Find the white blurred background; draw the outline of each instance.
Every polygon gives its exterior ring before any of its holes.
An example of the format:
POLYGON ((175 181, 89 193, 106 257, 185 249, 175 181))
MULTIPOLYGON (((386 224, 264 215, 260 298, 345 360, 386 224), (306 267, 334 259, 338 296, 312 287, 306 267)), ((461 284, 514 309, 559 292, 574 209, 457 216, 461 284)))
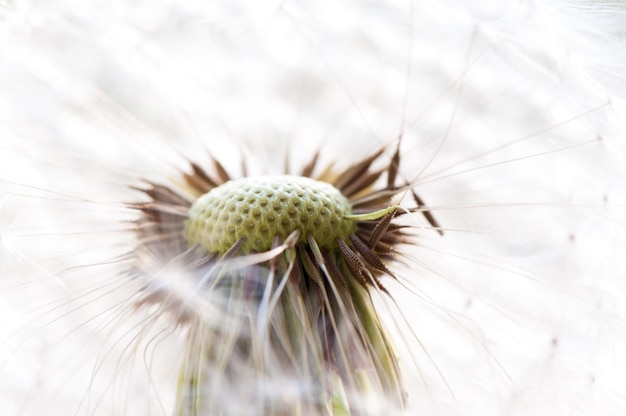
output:
POLYGON ((188 158, 202 161, 210 151, 239 176, 242 148, 255 173, 283 172, 286 158, 294 172, 320 148, 323 162, 347 165, 384 144, 392 148, 401 135, 403 174, 416 188, 446 231, 443 237, 425 228, 416 247, 406 247, 407 265, 397 266, 414 291, 387 282, 411 327, 383 301, 391 331, 396 333, 410 401, 409 414, 476 415, 625 414, 626 395, 620 385, 626 371, 625 286, 625 126, 626 13, 622 2, 566 1, 242 1, 4 0, 0 11, 0 414, 170 414, 183 336, 167 333, 168 321, 145 329, 141 313, 128 306, 134 290, 109 260, 133 247, 132 235, 123 231, 132 217, 119 205, 137 196, 127 188, 142 179, 173 180, 188 158))

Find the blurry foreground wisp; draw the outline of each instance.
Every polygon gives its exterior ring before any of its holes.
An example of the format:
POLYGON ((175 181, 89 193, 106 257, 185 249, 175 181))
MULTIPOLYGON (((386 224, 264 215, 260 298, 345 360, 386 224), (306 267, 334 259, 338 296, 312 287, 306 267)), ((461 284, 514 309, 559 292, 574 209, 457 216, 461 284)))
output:
MULTIPOLYGON (((173 315, 180 326, 189 327, 189 339, 178 386, 176 415, 215 414, 378 414, 380 407, 400 412, 406 400, 395 352, 373 306, 369 290, 387 292, 379 279, 383 275, 393 276, 387 265, 397 254, 398 245, 410 243, 411 228, 397 223, 393 219, 423 209, 421 200, 408 184, 396 185, 400 153, 399 145, 387 166, 372 168, 383 154, 382 150, 343 170, 317 168, 317 153, 297 175, 262 176, 233 180, 220 163, 215 160, 211 171, 192 162, 178 189, 153 182, 139 189, 149 201, 131 204, 141 215, 136 224, 140 244, 128 258, 133 267, 131 277, 144 282, 140 304, 156 304, 160 310, 173 315), (412 196, 413 208, 399 208, 401 194, 412 196)), ((433 216, 424 211, 432 226, 436 226, 433 216)))

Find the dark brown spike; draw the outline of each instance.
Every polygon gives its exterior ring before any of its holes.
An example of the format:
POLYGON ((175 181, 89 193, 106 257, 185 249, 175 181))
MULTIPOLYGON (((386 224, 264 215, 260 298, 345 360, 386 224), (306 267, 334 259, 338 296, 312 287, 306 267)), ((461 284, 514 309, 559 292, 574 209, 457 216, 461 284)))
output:
POLYGON ((312 281, 317 285, 320 290, 324 287, 324 284, 322 276, 318 269, 309 255, 304 245, 298 245, 298 252, 301 263, 305 271, 312 281))
POLYGON ((377 170, 379 171, 372 172, 362 175, 346 186, 342 191, 342 192, 346 197, 350 197, 361 192, 365 190, 375 182, 382 174, 384 170, 377 170))
POLYGON ((207 172, 194 162, 190 162, 191 173, 183 173, 184 178, 187 183, 201 194, 205 193, 218 186, 218 183, 206 173, 207 172))
POLYGON ((334 173, 334 163, 330 163, 326 166, 325 166, 322 172, 313 179, 326 182, 333 184, 337 178, 335 174, 334 173))
POLYGON ((295 262, 295 263, 291 270, 289 277, 290 282, 296 285, 299 285, 302 280, 302 272, 300 262, 295 262))
POLYGON ((142 192, 149 196, 153 201, 157 202, 161 202, 173 205, 181 205, 189 207, 192 203, 192 201, 184 196, 176 192, 167 186, 156 184, 149 182, 149 188, 144 188, 131 186, 131 190, 132 189, 142 192))
POLYGON ((306 237, 307 242, 308 246, 311 251, 313 255, 313 259, 315 262, 317 266, 321 266, 325 264, 325 262, 322 256, 321 251, 321 250, 314 237, 310 234, 309 233, 306 237))
POLYGON ((366 172, 370 167, 374 160, 375 160, 385 151, 382 148, 377 151, 368 157, 344 170, 344 172, 341 176, 337 178, 333 184, 335 187, 343 191, 344 188, 366 172))
POLYGON ((328 262, 327 260, 328 256, 325 256, 321 249, 318 245, 314 238, 309 234, 307 237, 307 242, 310 249, 313 255, 313 259, 315 262, 316 266, 320 268, 325 275, 334 282, 339 281, 343 289, 348 289, 347 283, 344 278, 336 267, 333 261, 328 262))
POLYGON ((346 243, 342 239, 338 238, 337 242, 343 258, 346 264, 350 270, 353 276, 357 281, 363 288, 367 289, 368 280, 362 275, 367 271, 366 267, 356 253, 354 253, 346 243))
MULTIPOLYGON (((377 220, 369 221, 361 221, 357 223, 357 229, 371 234, 376 227, 382 219, 377 220)), ((392 221, 386 232, 390 233, 400 229, 409 228, 415 228, 406 224, 398 224, 392 221)), ((396 211, 396 215, 393 218, 394 220, 404 213, 404 210, 400 211, 396 211)), ((369 243, 369 237, 363 240, 369 243)))
POLYGON ((378 243, 381 237, 386 233, 389 228, 397 210, 394 210, 383 217, 376 225, 372 231, 369 239, 368 244, 369 248, 374 249, 378 243))
MULTIPOLYGON (((376 255, 382 256, 388 253, 396 253, 395 247, 400 244, 404 244, 406 241, 406 235, 397 235, 386 233, 380 239, 375 247, 370 248, 376 255)), ((366 241, 369 235, 369 233, 365 231, 357 231, 356 234, 364 241, 366 241)))
POLYGON ((408 235, 404 231, 407 229, 414 229, 414 226, 404 225, 396 225, 392 223, 385 233, 382 234, 379 241, 390 241, 387 239, 395 237, 403 236, 408 235))
MULTIPOLYGON (((444 234, 442 229, 430 211, 424 210, 422 213, 430 225, 434 227, 440 235, 444 234)), ((417 194, 412 188, 411 190, 412 196, 419 208, 425 206, 425 204, 421 198, 417 194)))
POLYGON ((301 172, 301 176, 307 177, 311 177, 313 171, 317 163, 319 156, 319 150, 314 153, 314 154, 310 161, 304 167, 301 172))
POLYGON ((330 256, 327 250, 322 250, 322 255, 327 269, 330 276, 328 277, 332 278, 333 282, 338 283, 341 287, 343 289, 347 291, 348 289, 348 284, 346 279, 344 275, 340 271, 337 267, 334 260, 330 256))
POLYGON ((396 276, 387 268, 376 254, 368 248, 368 246, 357 236, 353 234, 350 238, 356 251, 359 253, 367 265, 368 265, 376 271, 380 273, 385 273, 392 277, 396 278, 396 276))
MULTIPOLYGON (((384 265, 378 256, 369 250, 365 243, 357 237, 353 235, 351 239, 355 249, 361 256, 367 265, 369 266, 379 273, 385 273, 397 279, 384 265)), ((382 284, 378 276, 368 271, 367 274, 378 289, 388 294, 387 289, 382 284)))
POLYGON ((383 285, 378 277, 370 274, 370 275, 378 289, 387 294, 389 294, 389 293, 385 286, 383 285))
POLYGON ((227 182, 230 180, 230 176, 224 167, 217 159, 213 158, 213 164, 219 179, 220 179, 222 184, 223 183, 227 182))
POLYGON ((131 208, 143 211, 146 215, 158 217, 158 215, 163 214, 167 214, 179 217, 187 218, 188 214, 188 207, 182 207, 174 205, 161 204, 153 203, 136 203, 128 205, 131 208))
POLYGON ((398 140, 398 144, 387 170, 387 189, 395 189, 395 181, 399 170, 400 162, 400 140, 398 140))

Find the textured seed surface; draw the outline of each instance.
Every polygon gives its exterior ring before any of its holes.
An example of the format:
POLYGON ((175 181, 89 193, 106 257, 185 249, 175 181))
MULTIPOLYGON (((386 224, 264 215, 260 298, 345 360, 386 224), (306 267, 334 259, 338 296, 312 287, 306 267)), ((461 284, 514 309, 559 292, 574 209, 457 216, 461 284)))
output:
POLYGON ((208 252, 224 253, 242 237, 246 240, 241 250, 244 254, 253 251, 265 251, 269 249, 275 236, 280 236, 282 240, 295 230, 301 230, 299 243, 305 241, 307 235, 311 235, 321 247, 335 248, 337 238, 347 239, 355 229, 354 222, 343 217, 352 213, 350 204, 338 189, 327 183, 300 176, 281 175, 246 178, 230 181, 213 189, 196 200, 190 209, 185 231, 185 238, 190 245, 198 244, 206 248, 208 252))

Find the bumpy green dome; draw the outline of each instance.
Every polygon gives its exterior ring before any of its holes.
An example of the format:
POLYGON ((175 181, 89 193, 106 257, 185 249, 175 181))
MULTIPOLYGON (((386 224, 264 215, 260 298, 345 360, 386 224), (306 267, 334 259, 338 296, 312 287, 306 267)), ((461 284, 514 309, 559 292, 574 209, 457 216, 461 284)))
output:
POLYGON ((185 231, 185 238, 190 245, 198 244, 206 248, 208 252, 223 254, 242 237, 246 240, 240 251, 247 253, 251 251, 265 251, 269 249, 275 236, 280 236, 283 240, 296 229, 301 231, 300 242, 305 241, 307 235, 311 235, 321 247, 335 247, 337 238, 347 239, 355 230, 355 222, 345 218, 352 213, 350 203, 341 192, 330 184, 299 176, 281 175, 255 177, 229 181, 213 189, 196 200, 190 209, 185 231))

